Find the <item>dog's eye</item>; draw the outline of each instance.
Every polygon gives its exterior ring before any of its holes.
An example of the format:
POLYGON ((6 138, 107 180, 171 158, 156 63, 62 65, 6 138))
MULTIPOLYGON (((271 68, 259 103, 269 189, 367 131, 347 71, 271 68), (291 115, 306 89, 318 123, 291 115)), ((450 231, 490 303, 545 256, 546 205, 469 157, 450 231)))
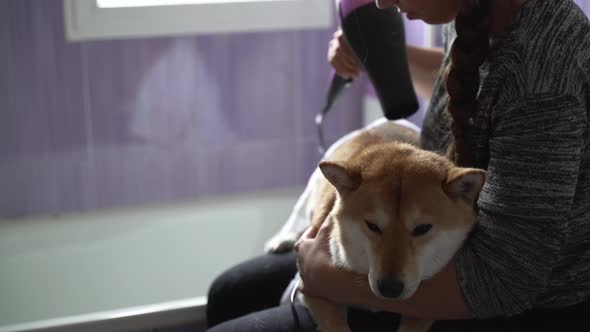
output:
POLYGON ((375 224, 367 221, 365 221, 367 226, 369 230, 377 234, 382 234, 382 232, 378 225, 375 224))
POLYGON ((412 235, 416 237, 419 236, 425 235, 427 233, 432 229, 432 225, 430 224, 422 224, 415 227, 412 233, 412 235))

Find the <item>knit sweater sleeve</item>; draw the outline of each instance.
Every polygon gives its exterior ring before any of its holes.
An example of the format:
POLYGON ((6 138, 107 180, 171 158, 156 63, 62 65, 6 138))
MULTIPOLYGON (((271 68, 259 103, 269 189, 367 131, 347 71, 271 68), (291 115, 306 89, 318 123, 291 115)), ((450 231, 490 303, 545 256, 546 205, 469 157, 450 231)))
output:
POLYGON ((496 106, 493 111, 491 136, 489 142, 489 160, 486 183, 483 188, 478 202, 479 212, 477 226, 456 259, 459 280, 466 302, 476 317, 482 318, 503 315, 513 315, 535 306, 536 297, 545 290, 559 253, 574 198, 586 128, 586 109, 576 97, 568 96, 537 94, 516 99, 496 106))

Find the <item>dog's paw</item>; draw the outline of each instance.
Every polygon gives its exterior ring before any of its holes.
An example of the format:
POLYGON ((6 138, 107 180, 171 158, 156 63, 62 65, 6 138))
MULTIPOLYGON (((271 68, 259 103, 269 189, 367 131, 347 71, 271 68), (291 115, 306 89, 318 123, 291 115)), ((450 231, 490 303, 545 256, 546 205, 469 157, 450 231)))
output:
POLYGON ((299 235, 293 232, 285 233, 284 234, 280 233, 274 236, 269 240, 265 243, 264 249, 266 253, 281 253, 286 252, 292 250, 295 244, 299 237, 299 235))

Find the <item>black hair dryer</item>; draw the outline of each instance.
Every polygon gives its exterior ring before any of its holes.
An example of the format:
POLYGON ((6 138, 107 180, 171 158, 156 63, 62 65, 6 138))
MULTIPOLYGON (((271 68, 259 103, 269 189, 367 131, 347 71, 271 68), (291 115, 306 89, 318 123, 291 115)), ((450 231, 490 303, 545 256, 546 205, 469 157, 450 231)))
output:
MULTIPOLYGON (((385 9, 379 9, 376 5, 374 0, 336 0, 336 7, 344 37, 362 64, 375 91, 385 117, 390 120, 405 118, 415 113, 420 108, 411 79, 407 58, 404 23, 401 15, 397 9, 392 6, 385 9)), ((323 119, 332 106, 335 100, 352 81, 334 73, 327 95, 325 108, 316 116, 320 148, 320 154, 326 152, 322 130, 323 119)))

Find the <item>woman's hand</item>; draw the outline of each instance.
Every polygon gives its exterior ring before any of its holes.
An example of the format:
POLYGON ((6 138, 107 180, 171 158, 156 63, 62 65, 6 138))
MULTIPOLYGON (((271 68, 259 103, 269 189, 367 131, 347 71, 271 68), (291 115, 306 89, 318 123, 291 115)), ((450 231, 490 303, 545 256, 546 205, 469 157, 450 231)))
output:
POLYGON ((333 224, 332 220, 329 216, 319 229, 311 227, 306 231, 295 245, 295 250, 298 254, 298 266, 302 281, 300 289, 304 294, 319 297, 325 297, 329 292, 330 276, 339 270, 332 262, 329 246, 330 234, 333 224))
POLYGON ((371 291, 368 284, 367 275, 351 272, 338 267, 332 262, 329 246, 331 229, 334 227, 332 218, 328 217, 319 230, 310 228, 294 246, 298 254, 298 266, 302 281, 300 289, 305 295, 324 298, 337 303, 360 306, 398 313, 409 316, 427 319, 467 319, 472 318, 472 314, 463 297, 458 278, 454 260, 430 279, 423 281, 417 291, 411 298, 404 300, 395 300, 378 297, 371 291))
POLYGON ((330 40, 328 50, 328 61, 334 68, 337 74, 347 79, 355 79, 360 76, 362 69, 361 63, 345 40, 342 30, 338 29, 334 34, 332 39, 330 40))
POLYGON ((352 305, 363 305, 370 307, 368 304, 374 297, 369 288, 367 275, 355 273, 338 267, 333 263, 330 251, 330 236, 334 223, 332 218, 329 215, 319 230, 311 227, 302 235, 300 239, 295 245, 295 249, 298 254, 298 268, 302 281, 300 284, 299 290, 306 295, 314 297, 324 298, 336 303, 352 305))

